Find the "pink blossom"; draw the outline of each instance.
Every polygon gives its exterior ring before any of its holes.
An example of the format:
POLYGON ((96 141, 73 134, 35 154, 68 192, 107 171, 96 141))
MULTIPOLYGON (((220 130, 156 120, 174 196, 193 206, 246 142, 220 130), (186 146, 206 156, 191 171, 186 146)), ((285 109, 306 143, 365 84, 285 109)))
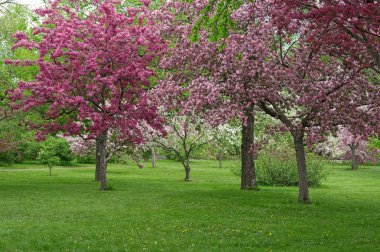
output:
MULTIPOLYGON (((117 132, 119 137, 132 143, 139 144, 144 141, 140 125, 146 123, 158 131, 163 130, 163 118, 158 116, 155 105, 147 102, 149 79, 156 74, 149 65, 154 58, 159 58, 166 49, 166 44, 158 32, 158 27, 156 23, 150 21, 150 11, 143 7, 126 9, 132 19, 144 14, 144 24, 130 23, 124 14, 117 11, 118 0, 89 2, 92 11, 87 15, 83 15, 82 7, 73 2, 74 8, 61 1, 54 1, 46 8, 35 11, 43 20, 43 24, 35 28, 34 33, 40 35, 41 39, 37 41, 31 40, 25 33, 19 32, 13 36, 17 39, 12 49, 20 47, 39 51, 39 57, 35 62, 27 61, 6 61, 6 63, 22 66, 28 66, 34 63, 39 67, 40 71, 33 81, 27 82, 21 82, 17 88, 9 92, 13 102, 13 106, 25 111, 36 108, 43 108, 45 121, 35 127, 39 129, 38 137, 54 132, 63 132, 74 136, 83 135, 94 138, 110 130, 117 132), (144 47, 144 54, 140 53, 144 47)), ((150 1, 144 1, 145 5, 150 1)))

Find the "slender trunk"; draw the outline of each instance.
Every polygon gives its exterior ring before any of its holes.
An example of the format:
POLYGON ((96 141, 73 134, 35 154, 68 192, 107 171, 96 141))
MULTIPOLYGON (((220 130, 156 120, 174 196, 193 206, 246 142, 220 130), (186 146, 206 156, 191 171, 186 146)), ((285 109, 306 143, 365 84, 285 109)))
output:
MULTIPOLYGON (((136 153, 138 152, 133 152, 131 155, 132 160, 133 160, 140 169, 144 169, 144 164, 139 161, 141 161, 140 159, 141 157, 136 153)), ((144 160, 145 162, 145 157, 144 160)))
POLYGON ((100 183, 100 152, 99 147, 100 139, 97 138, 96 141, 96 164, 95 177, 95 181, 99 181, 100 183))
POLYGON ((219 169, 222 169, 222 155, 218 154, 217 157, 219 164, 219 169))
POLYGON ((106 149, 106 145, 107 135, 105 134, 99 136, 99 179, 101 183, 100 190, 104 191, 107 190, 107 179, 106 174, 107 166, 106 149))
POLYGON ((351 166, 352 170, 356 170, 358 167, 357 161, 356 158, 356 150, 357 146, 354 144, 350 144, 349 147, 350 145, 351 153, 351 166))
POLYGON ((156 155, 155 148, 153 147, 151 148, 152 156, 152 167, 155 168, 156 168, 156 155))
POLYGON ((52 168, 53 167, 49 166, 49 176, 52 176, 52 168))
POLYGON ((255 170, 255 164, 253 152, 254 144, 254 121, 255 119, 253 110, 247 114, 247 123, 242 125, 242 143, 241 150, 242 154, 241 181, 241 189, 244 190, 256 189, 257 187, 256 177, 255 170))
POLYGON ((191 171, 189 161, 189 156, 186 157, 185 166, 185 170, 186 174, 185 181, 191 181, 190 174, 190 169, 191 171))
POLYGON ((310 203, 309 197, 308 186, 306 163, 305 151, 303 139, 304 137, 304 133, 302 132, 297 132, 293 134, 292 133, 293 137, 296 154, 297 166, 298 170, 299 186, 299 201, 303 203, 310 203))

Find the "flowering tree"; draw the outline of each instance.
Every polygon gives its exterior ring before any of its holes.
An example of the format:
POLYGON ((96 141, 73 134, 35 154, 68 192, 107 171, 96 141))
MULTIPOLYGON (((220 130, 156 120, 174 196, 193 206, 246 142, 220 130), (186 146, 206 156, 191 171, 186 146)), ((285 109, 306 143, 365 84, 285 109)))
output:
POLYGON ((341 140, 341 144, 343 144, 349 147, 351 151, 351 164, 352 170, 356 170, 358 166, 357 161, 357 150, 360 145, 363 145, 363 137, 354 135, 346 129, 343 129, 339 132, 338 137, 341 140))
MULTIPOLYGON (((186 34, 178 38, 179 43, 173 50, 181 50, 182 54, 177 51, 164 63, 171 69, 182 69, 181 73, 173 72, 164 85, 176 91, 189 94, 189 98, 181 102, 182 106, 201 112, 212 122, 216 123, 235 116, 241 116, 243 123, 242 172, 242 185, 253 185, 243 181, 245 178, 254 179, 254 169, 245 169, 245 162, 253 164, 253 143, 254 107, 258 107, 264 112, 281 122, 282 126, 274 129, 289 131, 293 138, 297 161, 299 182, 299 200, 305 203, 309 202, 307 174, 304 145, 319 140, 325 133, 336 130, 337 126, 343 124, 359 124, 373 121, 373 125, 365 126, 368 131, 376 129, 375 116, 378 110, 376 97, 379 93, 378 87, 371 85, 361 73, 359 63, 353 62, 349 64, 329 55, 329 51, 308 41, 309 30, 302 22, 295 35, 280 32, 272 17, 277 8, 268 1, 257 1, 242 5, 232 16, 237 25, 227 38, 215 43, 209 41, 207 31, 199 31, 198 43, 192 43, 186 40, 186 34), (244 176, 247 171, 251 176, 244 176)), ((182 29, 186 31, 191 32, 191 28, 182 29)))
POLYGON ((329 158, 342 160, 351 160, 351 169, 356 170, 359 164, 362 164, 367 162, 376 164, 378 161, 378 155, 380 152, 379 148, 371 144, 371 140, 367 136, 359 135, 355 135, 346 128, 342 128, 338 130, 336 137, 330 136, 323 142, 317 144, 313 149, 314 152, 320 155, 325 156, 329 158))
POLYGON ((152 142, 156 144, 159 147, 167 151, 171 152, 179 159, 185 170, 185 181, 191 181, 190 173, 191 171, 190 163, 190 159, 193 153, 198 149, 214 140, 213 136, 206 126, 203 121, 195 116, 183 115, 176 115, 170 117, 167 122, 166 127, 167 137, 157 137, 152 139, 152 142))
POLYGON ((215 136, 215 140, 211 146, 211 153, 215 156, 219 163, 219 168, 222 168, 222 162, 223 158, 231 157, 236 158, 241 157, 241 126, 230 123, 231 124, 226 124, 220 125, 215 129, 213 133, 215 136))
POLYGON ((149 10, 146 5, 139 7, 125 9, 125 14, 117 12, 119 1, 86 1, 87 5, 85 10, 81 9, 81 5, 76 1, 70 1, 73 7, 69 7, 61 1, 57 0, 49 3, 47 8, 35 11, 44 19, 43 25, 34 28, 34 36, 41 38, 34 41, 21 31, 15 34, 17 40, 13 49, 21 47, 39 51, 39 58, 33 62, 28 61, 24 62, 17 61, 9 62, 15 65, 28 65, 34 63, 40 68, 40 72, 32 82, 20 82, 17 89, 11 92, 14 107, 25 111, 35 109, 43 115, 43 122, 33 125, 39 129, 38 139, 51 132, 63 132, 67 135, 85 135, 99 141, 100 174, 101 190, 107 190, 106 170, 107 157, 107 137, 110 130, 117 132, 118 140, 138 144, 143 141, 142 134, 139 127, 140 123, 146 123, 159 131, 163 129, 162 124, 163 120, 156 114, 156 107, 149 103, 147 97, 147 90, 150 85, 149 78, 156 73, 149 67, 152 61, 162 53, 166 46, 156 31, 156 24, 150 21, 148 16, 149 10))
POLYGON ((376 154, 380 151, 373 149, 369 148, 367 140, 369 140, 364 136, 351 133, 347 128, 341 128, 337 135, 339 142, 338 148, 343 152, 342 158, 347 159, 351 159, 351 166, 352 170, 356 170, 358 168, 358 164, 368 162, 376 163, 377 161, 376 154))
MULTIPOLYGON (((97 153, 99 153, 99 141, 90 138, 86 138, 75 136, 68 136, 64 137, 69 144, 71 150, 73 154, 81 157, 95 155, 96 157, 96 164, 97 168, 95 174, 95 180, 99 181, 100 174, 98 169, 99 165, 99 159, 97 153)), ((143 164, 141 164, 139 159, 138 150, 142 148, 142 145, 137 145, 131 144, 128 140, 124 141, 120 141, 116 134, 114 134, 110 131, 107 136, 107 147, 106 160, 108 161, 114 157, 119 155, 122 153, 128 153, 140 168, 143 168, 143 164)))
POLYGON ((205 1, 196 1, 192 4, 180 3, 173 3, 177 13, 184 13, 186 20, 178 19, 169 13, 162 18, 162 29, 166 37, 170 38, 175 45, 167 56, 162 60, 161 65, 167 72, 167 77, 157 88, 160 97, 165 97, 166 107, 179 107, 186 113, 200 113, 204 119, 214 126, 221 125, 234 118, 240 118, 242 126, 242 143, 241 147, 242 159, 242 167, 241 190, 252 189, 257 187, 255 176, 254 157, 254 123, 255 119, 254 110, 255 102, 260 92, 266 92, 258 82, 251 82, 252 88, 246 89, 247 84, 251 79, 240 73, 248 72, 254 68, 255 64, 245 69, 240 68, 240 63, 234 60, 233 48, 225 48, 232 53, 221 53, 222 44, 209 42, 209 33, 201 31, 196 43, 190 42, 193 27, 205 4, 205 1), (230 62, 231 64, 222 67, 221 62, 230 62), (165 90, 173 90, 169 95, 165 90), (255 88, 259 92, 250 92, 255 88))
MULTIPOLYGON (((379 91, 378 87, 371 85, 360 72, 360 67, 353 62, 349 65, 336 58, 329 56, 329 52, 323 48, 311 43, 306 39, 309 31, 300 24, 296 37, 289 37, 285 34, 280 34, 274 29, 274 33, 269 36, 263 36, 264 32, 258 28, 257 21, 252 16, 260 17, 260 13, 264 13, 263 18, 258 22, 269 24, 273 27, 277 27, 267 18, 277 9, 273 9, 263 1, 258 1, 254 4, 242 6, 238 13, 246 13, 241 18, 248 21, 248 31, 253 30, 261 33, 261 42, 269 51, 269 55, 264 57, 269 64, 267 69, 260 67, 254 71, 262 84, 266 83, 270 90, 270 95, 259 101, 258 106, 267 114, 279 120, 292 135, 296 153, 299 181, 299 201, 304 202, 309 202, 307 175, 304 146, 306 142, 311 143, 317 141, 327 132, 336 130, 338 125, 350 124, 348 125, 364 124, 367 130, 376 129, 376 122, 373 112, 378 110, 376 99, 372 94, 377 95, 379 91), (367 127, 369 122, 374 122, 374 128, 367 127), (270 70, 269 74, 265 74, 266 70, 270 70)), ((248 55, 248 61, 257 61, 252 53, 246 49, 240 44, 240 53, 248 55)), ((248 37, 255 35, 248 32, 248 37)), ((259 50, 256 55, 263 55, 259 50)))
POLYGON ((92 139, 86 140, 80 137, 77 137, 67 136, 65 137, 64 137, 69 145, 70 145, 70 149, 73 154, 77 156, 85 156, 94 154, 95 150, 95 141, 92 139))
MULTIPOLYGON (((32 15, 31 11, 24 6, 18 5, 4 5, 3 9, 0 8, 0 89, 0 152, 14 153, 19 149, 21 145, 27 141, 27 133, 23 127, 21 127, 23 118, 33 116, 32 113, 17 113, 11 109, 8 105, 9 100, 7 96, 8 89, 15 87, 17 80, 23 78, 27 80, 37 73, 37 67, 29 67, 21 71, 3 63, 6 58, 19 59, 36 58, 35 53, 24 50, 19 50, 15 52, 11 50, 14 40, 12 36, 16 31, 21 30, 27 33, 31 33, 31 19, 32 15)), ((17 157, 14 155, 8 155, 10 157, 9 161, 17 157)))
POLYGON ((312 149, 313 152, 321 156, 332 159, 336 160, 341 158, 345 151, 342 151, 340 147, 340 140, 335 137, 331 135, 326 137, 325 141, 319 143, 315 145, 312 149))

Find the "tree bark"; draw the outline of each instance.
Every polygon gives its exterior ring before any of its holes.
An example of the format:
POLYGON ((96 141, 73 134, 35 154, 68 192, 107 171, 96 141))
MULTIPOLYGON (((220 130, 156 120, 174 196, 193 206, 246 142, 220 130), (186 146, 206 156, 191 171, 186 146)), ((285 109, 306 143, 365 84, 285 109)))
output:
POLYGON ((99 181, 100 183, 100 153, 99 146, 100 140, 98 137, 96 140, 96 164, 95 177, 95 181, 99 181))
POLYGON ((187 156, 186 159, 185 164, 185 168, 186 176, 184 180, 187 181, 191 181, 190 174, 190 169, 191 171, 189 161, 189 156, 187 156))
POLYGON ((307 174, 306 161, 305 151, 304 144, 304 133, 298 132, 292 133, 293 137, 296 154, 297 166, 298 170, 299 186, 299 201, 303 203, 310 203, 309 197, 308 184, 307 174))
POLYGON ((217 157, 219 165, 219 169, 222 169, 222 155, 218 154, 217 157))
POLYGON ((350 144, 349 147, 350 145, 351 153, 351 166, 352 170, 356 170, 358 167, 357 161, 356 158, 356 150, 357 146, 354 144, 350 144))
POLYGON ((255 170, 255 164, 253 152, 254 142, 254 121, 255 119, 253 110, 247 114, 247 123, 242 125, 242 144, 241 149, 242 153, 241 182, 241 189, 244 190, 257 189, 256 175, 255 170))
POLYGON ((153 147, 151 148, 152 156, 152 167, 155 168, 156 168, 156 155, 155 148, 153 147))
POLYGON ((99 178, 101 186, 100 185, 100 190, 104 191, 107 190, 108 185, 107 184, 107 178, 106 174, 107 166, 106 149, 107 133, 103 134, 98 137, 99 141, 99 153, 98 151, 99 157, 99 178))

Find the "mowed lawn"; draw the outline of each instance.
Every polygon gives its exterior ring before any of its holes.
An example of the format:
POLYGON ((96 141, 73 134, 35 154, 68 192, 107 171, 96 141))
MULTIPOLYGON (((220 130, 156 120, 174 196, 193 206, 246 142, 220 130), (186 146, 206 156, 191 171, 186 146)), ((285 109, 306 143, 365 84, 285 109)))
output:
POLYGON ((14 165, 8 168, 0 168, 0 251, 380 251, 380 167, 370 166, 361 168, 357 171, 348 170, 349 165, 330 166, 328 178, 321 187, 311 189, 310 193, 313 204, 305 205, 297 203, 297 187, 261 187, 261 191, 240 191, 239 186, 239 179, 232 174, 230 168, 235 162, 225 162, 223 170, 217 169, 217 161, 192 161, 192 182, 183 182, 184 172, 179 163, 168 161, 158 161, 158 168, 154 169, 148 163, 143 171, 132 165, 110 165, 108 172, 109 182, 115 190, 104 192, 98 191, 99 184, 93 181, 94 168, 89 165, 67 168, 57 168, 53 170, 53 176, 48 176, 48 169, 40 165, 14 165))

